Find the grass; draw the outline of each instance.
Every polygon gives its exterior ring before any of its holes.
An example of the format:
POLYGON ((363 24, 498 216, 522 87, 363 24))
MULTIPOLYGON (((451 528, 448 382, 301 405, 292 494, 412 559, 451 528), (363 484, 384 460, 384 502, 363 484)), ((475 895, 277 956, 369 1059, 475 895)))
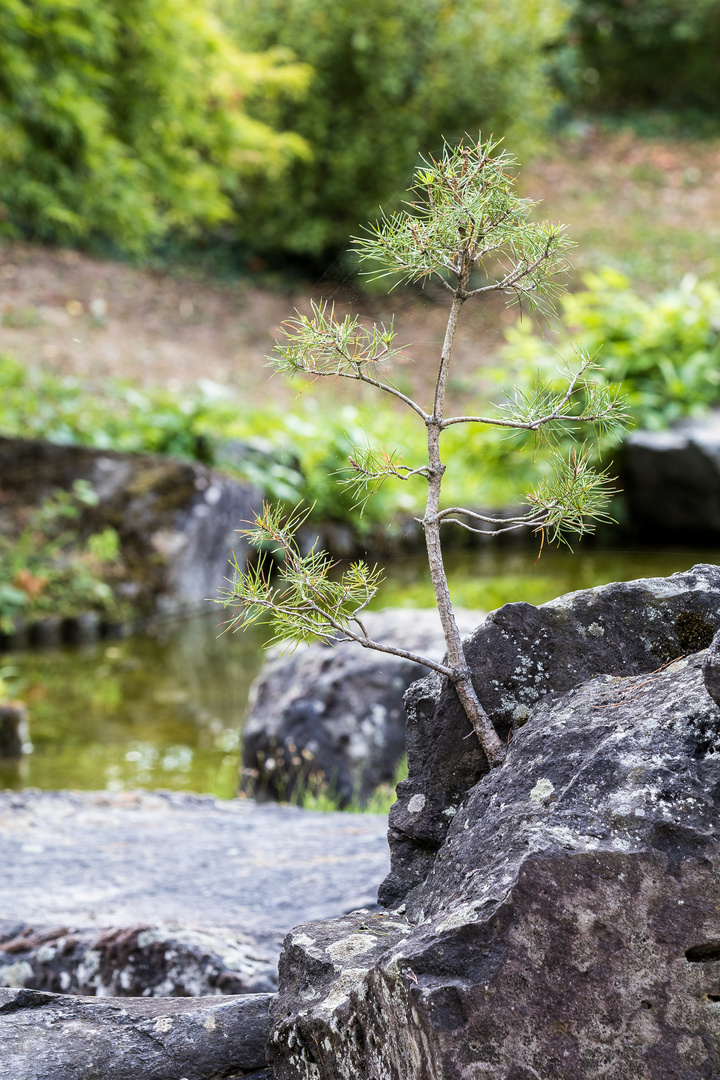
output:
POLYGON ((677 283, 689 271, 704 279, 720 275, 720 137, 680 139, 654 135, 640 136, 629 126, 614 130, 603 129, 601 123, 586 123, 551 141, 546 154, 529 163, 520 176, 524 195, 543 200, 537 214, 567 223, 576 247, 573 258, 578 275, 607 264, 629 275, 637 287, 663 288, 677 283))

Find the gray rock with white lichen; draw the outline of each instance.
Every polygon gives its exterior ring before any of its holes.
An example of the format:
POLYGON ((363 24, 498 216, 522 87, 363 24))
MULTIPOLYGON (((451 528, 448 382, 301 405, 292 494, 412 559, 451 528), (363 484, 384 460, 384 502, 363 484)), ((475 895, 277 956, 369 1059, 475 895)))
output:
MULTIPOLYGON (((269 1057, 278 1080, 579 1080, 600 1076, 620 1080, 714 1080, 720 1073, 720 946, 718 808, 720 804, 720 709, 706 692, 702 669, 703 653, 660 667, 666 653, 647 660, 648 673, 626 677, 606 674, 583 680, 566 694, 548 693, 528 706, 530 716, 511 741, 505 766, 482 776, 457 799, 429 870, 395 912, 359 911, 340 919, 298 927, 287 937, 280 965, 280 994, 273 1006, 269 1057)), ((717 604, 717 572, 706 568, 665 583, 665 601, 682 594, 687 604, 704 578, 707 602, 717 604)), ((660 603, 660 582, 624 586, 635 602, 660 603)), ((605 621, 606 643, 616 632, 620 649, 632 606, 619 604, 616 623, 605 621)), ((555 615, 566 611, 570 627, 581 609, 577 595, 554 607, 555 615)), ((658 616, 669 636, 674 620, 658 616)))
POLYGON ((192 997, 216 994, 272 993, 276 988, 276 962, 271 950, 264 950, 248 936, 235 931, 156 924, 109 928, 103 930, 66 927, 41 927, 0 919, 0 985, 102 997, 192 997))
POLYGON ((720 633, 715 635, 703 662, 703 675, 707 691, 716 703, 720 705, 720 633))
POLYGON ((3 1074, 11 1080, 92 1080, 211 1080, 222 1077, 267 1076, 264 1069, 270 995, 161 1000, 140 998, 115 1000, 74 997, 34 991, 0 989, 0 1052, 3 1074))
MULTIPOLYGON (((266 662, 251 691, 251 708, 243 729, 243 767, 240 789, 256 798, 288 799, 297 789, 326 787, 345 805, 354 797, 363 803, 376 788, 391 781, 405 752, 405 715, 402 698, 409 685, 427 673, 426 666, 346 642, 335 646, 320 644, 302 646, 290 654, 277 654, 266 662)), ((437 610, 387 609, 364 614, 363 621, 371 638, 441 661, 446 648, 437 610)), ((455 614, 462 634, 471 632, 482 618, 483 613, 459 610, 455 614)))
MULTIPOLYGON (((720 625, 720 566, 700 565, 688 571, 661 578, 618 583, 571 593, 538 607, 525 603, 509 604, 492 613, 465 643, 465 652, 480 699, 504 740, 520 728, 536 703, 546 694, 566 692, 596 674, 629 675, 652 671, 675 658, 707 648, 720 625)), ((379 890, 381 903, 395 905, 430 872, 453 815, 467 793, 489 769, 453 688, 441 677, 431 675, 413 685, 406 696, 408 779, 398 786, 398 798, 389 815, 392 871, 379 890)))

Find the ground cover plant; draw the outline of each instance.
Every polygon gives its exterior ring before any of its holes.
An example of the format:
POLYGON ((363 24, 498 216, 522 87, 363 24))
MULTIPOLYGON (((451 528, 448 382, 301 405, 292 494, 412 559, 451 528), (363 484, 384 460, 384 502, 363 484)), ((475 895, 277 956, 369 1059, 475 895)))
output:
MULTIPOLYGON (((250 408, 231 390, 205 379, 183 393, 110 381, 90 392, 76 377, 59 376, 0 355, 0 434, 90 446, 127 452, 166 453, 222 468, 258 486, 268 498, 292 506, 303 500, 313 507, 312 522, 348 522, 360 538, 397 516, 415 511, 418 489, 384 488, 362 516, 353 510, 355 498, 336 483, 337 472, 344 467, 351 449, 371 428, 376 439, 392 439, 407 457, 422 453, 422 432, 402 413, 378 417, 370 403, 340 404, 329 417, 312 398, 302 394, 292 411, 272 404, 250 408)), ((504 506, 515 501, 542 463, 521 459, 501 437, 483 439, 478 432, 464 434, 458 430, 447 432, 454 466, 450 489, 457 500, 472 498, 487 506, 504 506)))
POLYGON ((559 354, 565 362, 571 360, 577 344, 593 353, 602 350, 603 377, 622 386, 628 412, 637 426, 659 430, 686 416, 700 416, 720 400, 720 292, 713 282, 700 283, 693 275, 686 275, 677 287, 646 297, 639 295, 625 276, 610 268, 584 276, 585 288, 561 298, 563 319, 560 341, 552 345, 533 334, 527 321, 507 332, 508 343, 501 356, 505 364, 527 382, 538 377, 538 371, 549 381, 556 372, 559 354))
POLYGON ((114 529, 108 528, 83 539, 76 527, 83 507, 97 504, 97 495, 86 481, 76 481, 71 492, 58 490, 38 507, 27 511, 11 535, 0 533, 0 633, 12 635, 18 622, 29 624, 51 615, 72 616, 94 610, 109 621, 120 622, 129 615, 128 607, 117 601, 109 581, 119 555, 119 539, 114 529))
POLYGON ((446 415, 445 400, 455 334, 462 308, 468 300, 498 292, 542 314, 550 313, 565 276, 569 243, 563 227, 529 220, 530 202, 518 197, 511 171, 516 162, 493 143, 469 142, 446 148, 439 159, 428 158, 417 171, 408 209, 382 218, 357 243, 358 255, 390 279, 420 282, 436 277, 452 297, 431 409, 427 410, 397 387, 386 374, 386 364, 404 354, 391 325, 364 326, 357 317, 337 318, 330 304, 314 305, 311 317, 299 315, 287 322, 284 341, 276 346, 276 366, 284 374, 356 381, 373 387, 406 405, 426 427, 426 460, 406 466, 395 451, 358 445, 350 455, 347 484, 356 490, 361 501, 388 479, 404 481, 415 475, 427 483, 425 512, 421 522, 427 547, 428 565, 448 653, 442 663, 370 639, 361 617, 377 590, 381 576, 378 569, 356 561, 337 579, 331 558, 313 548, 303 554, 296 537, 308 514, 301 508, 286 516, 281 508, 266 505, 245 535, 266 553, 254 565, 234 566, 234 579, 220 601, 235 610, 228 626, 235 628, 270 619, 277 641, 344 640, 420 662, 450 679, 491 765, 501 764, 505 750, 475 693, 450 599, 441 546, 441 527, 451 522, 475 533, 494 535, 525 527, 545 541, 563 540, 568 533, 583 535, 607 517, 609 476, 593 471, 586 449, 573 447, 568 456, 554 455, 553 472, 526 494, 529 510, 512 518, 497 518, 464 507, 440 505, 445 466, 440 450, 442 432, 456 426, 499 428, 551 444, 584 424, 602 433, 612 432, 623 420, 621 399, 603 380, 592 381, 593 358, 581 350, 561 392, 538 383, 531 391, 511 393, 490 416, 446 415), (283 559, 279 582, 268 575, 267 550, 283 559))

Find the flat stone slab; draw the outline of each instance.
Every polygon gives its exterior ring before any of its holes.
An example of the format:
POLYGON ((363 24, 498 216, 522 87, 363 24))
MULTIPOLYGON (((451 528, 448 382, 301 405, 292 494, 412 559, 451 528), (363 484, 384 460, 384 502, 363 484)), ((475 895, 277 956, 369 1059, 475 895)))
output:
POLYGON ((163 1000, 84 998, 22 990, 0 990, 0 1053, 4 1078, 11 1080, 150 1080, 210 1080, 221 1077, 265 1077, 265 1045, 268 1033, 268 1007, 273 995, 263 994, 237 997, 177 998, 163 1000))
POLYGON ((296 924, 333 917, 375 903, 378 885, 388 870, 387 822, 384 816, 313 812, 271 804, 260 806, 249 800, 222 801, 212 797, 170 792, 0 792, 0 848, 2 855, 0 918, 28 925, 108 928, 163 923, 206 930, 221 928, 249 936, 276 953, 285 934, 296 924))

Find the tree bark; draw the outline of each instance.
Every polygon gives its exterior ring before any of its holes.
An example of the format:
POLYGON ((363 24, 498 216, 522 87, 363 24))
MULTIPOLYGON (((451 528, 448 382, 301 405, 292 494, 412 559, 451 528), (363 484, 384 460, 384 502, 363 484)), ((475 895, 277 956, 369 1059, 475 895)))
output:
POLYGON ((448 677, 454 684, 459 697, 491 767, 501 764, 505 756, 505 749, 476 694, 466 660, 450 597, 441 546, 439 513, 442 478, 446 468, 441 457, 439 444, 442 427, 445 393, 454 338, 461 309, 466 297, 465 291, 469 275, 469 269, 459 276, 458 287, 455 291, 447 325, 436 386, 433 413, 427 422, 429 471, 428 480, 428 493, 423 521, 429 567, 438 610, 448 650, 448 664, 454 673, 448 677))

